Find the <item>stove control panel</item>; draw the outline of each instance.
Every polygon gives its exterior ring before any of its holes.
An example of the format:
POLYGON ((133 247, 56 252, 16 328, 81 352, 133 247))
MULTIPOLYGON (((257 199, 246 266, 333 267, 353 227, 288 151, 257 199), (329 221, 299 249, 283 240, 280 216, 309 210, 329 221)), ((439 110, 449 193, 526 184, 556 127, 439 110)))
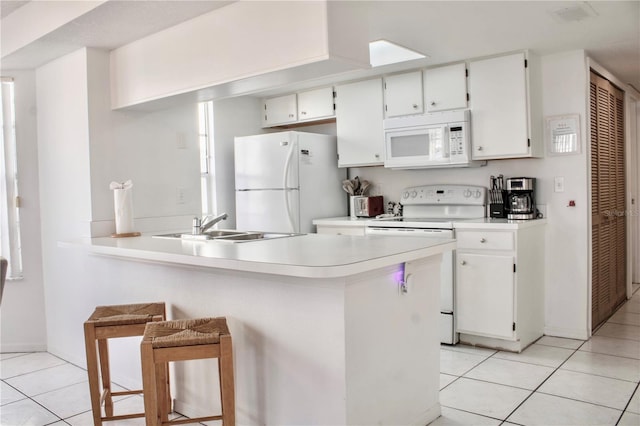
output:
POLYGON ((425 185, 406 188, 403 191, 401 197, 401 204, 406 205, 439 205, 443 204, 450 205, 486 205, 486 188, 481 186, 455 185, 425 185))

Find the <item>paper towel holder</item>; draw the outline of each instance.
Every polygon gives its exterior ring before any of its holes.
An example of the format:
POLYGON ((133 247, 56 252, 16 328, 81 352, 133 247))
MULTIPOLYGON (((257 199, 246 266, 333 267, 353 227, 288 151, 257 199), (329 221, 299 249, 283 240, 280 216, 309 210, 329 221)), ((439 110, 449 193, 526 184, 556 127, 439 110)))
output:
POLYGON ((132 232, 128 233, 123 233, 119 234, 115 233, 111 234, 112 239, 113 238, 117 238, 136 237, 141 236, 141 233, 139 232, 132 232))
POLYGON ((132 230, 133 226, 133 206, 131 192, 133 185, 131 179, 124 182, 111 182, 110 189, 114 191, 114 200, 115 214, 116 232, 110 235, 113 238, 121 238, 142 236, 140 232, 136 232, 132 230))

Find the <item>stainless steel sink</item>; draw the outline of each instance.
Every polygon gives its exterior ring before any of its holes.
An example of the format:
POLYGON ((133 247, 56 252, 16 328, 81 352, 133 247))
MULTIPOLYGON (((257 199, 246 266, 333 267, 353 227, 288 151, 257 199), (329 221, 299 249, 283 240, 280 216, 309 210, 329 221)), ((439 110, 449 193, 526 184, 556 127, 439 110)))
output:
POLYGON ((201 234, 179 233, 175 233, 156 235, 151 236, 157 238, 177 239, 200 240, 209 240, 225 236, 236 235, 240 234, 243 232, 234 230, 212 230, 201 234))
POLYGON ((155 238, 178 239, 200 241, 211 241, 230 242, 235 243, 269 239, 290 237, 304 234, 289 233, 257 232, 250 232, 234 230, 212 230, 202 234, 174 233, 157 235, 151 236, 155 238))
POLYGON ((263 239, 265 234, 261 233, 244 233, 242 234, 238 234, 225 236, 218 238, 218 240, 227 241, 248 241, 252 240, 263 239))

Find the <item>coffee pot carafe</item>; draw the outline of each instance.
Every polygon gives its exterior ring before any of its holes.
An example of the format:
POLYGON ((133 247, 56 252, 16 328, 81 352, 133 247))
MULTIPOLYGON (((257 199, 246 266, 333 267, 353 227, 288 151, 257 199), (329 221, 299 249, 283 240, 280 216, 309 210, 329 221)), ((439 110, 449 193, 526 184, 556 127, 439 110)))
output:
POLYGON ((535 219, 537 215, 537 211, 535 201, 535 178, 519 177, 507 179, 507 218, 512 220, 535 219))

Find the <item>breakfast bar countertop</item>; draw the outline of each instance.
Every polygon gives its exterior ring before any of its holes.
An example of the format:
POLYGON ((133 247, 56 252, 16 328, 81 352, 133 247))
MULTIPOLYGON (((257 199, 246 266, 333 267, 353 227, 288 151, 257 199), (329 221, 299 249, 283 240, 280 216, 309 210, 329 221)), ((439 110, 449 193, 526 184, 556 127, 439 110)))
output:
POLYGON ((455 249, 455 241, 372 236, 364 237, 333 235, 308 234, 279 238, 241 242, 205 241, 153 238, 150 233, 138 237, 122 238, 98 237, 58 243, 64 247, 79 247, 91 253, 137 260, 254 272, 308 278, 328 278, 349 276, 371 270, 427 257, 455 249))

